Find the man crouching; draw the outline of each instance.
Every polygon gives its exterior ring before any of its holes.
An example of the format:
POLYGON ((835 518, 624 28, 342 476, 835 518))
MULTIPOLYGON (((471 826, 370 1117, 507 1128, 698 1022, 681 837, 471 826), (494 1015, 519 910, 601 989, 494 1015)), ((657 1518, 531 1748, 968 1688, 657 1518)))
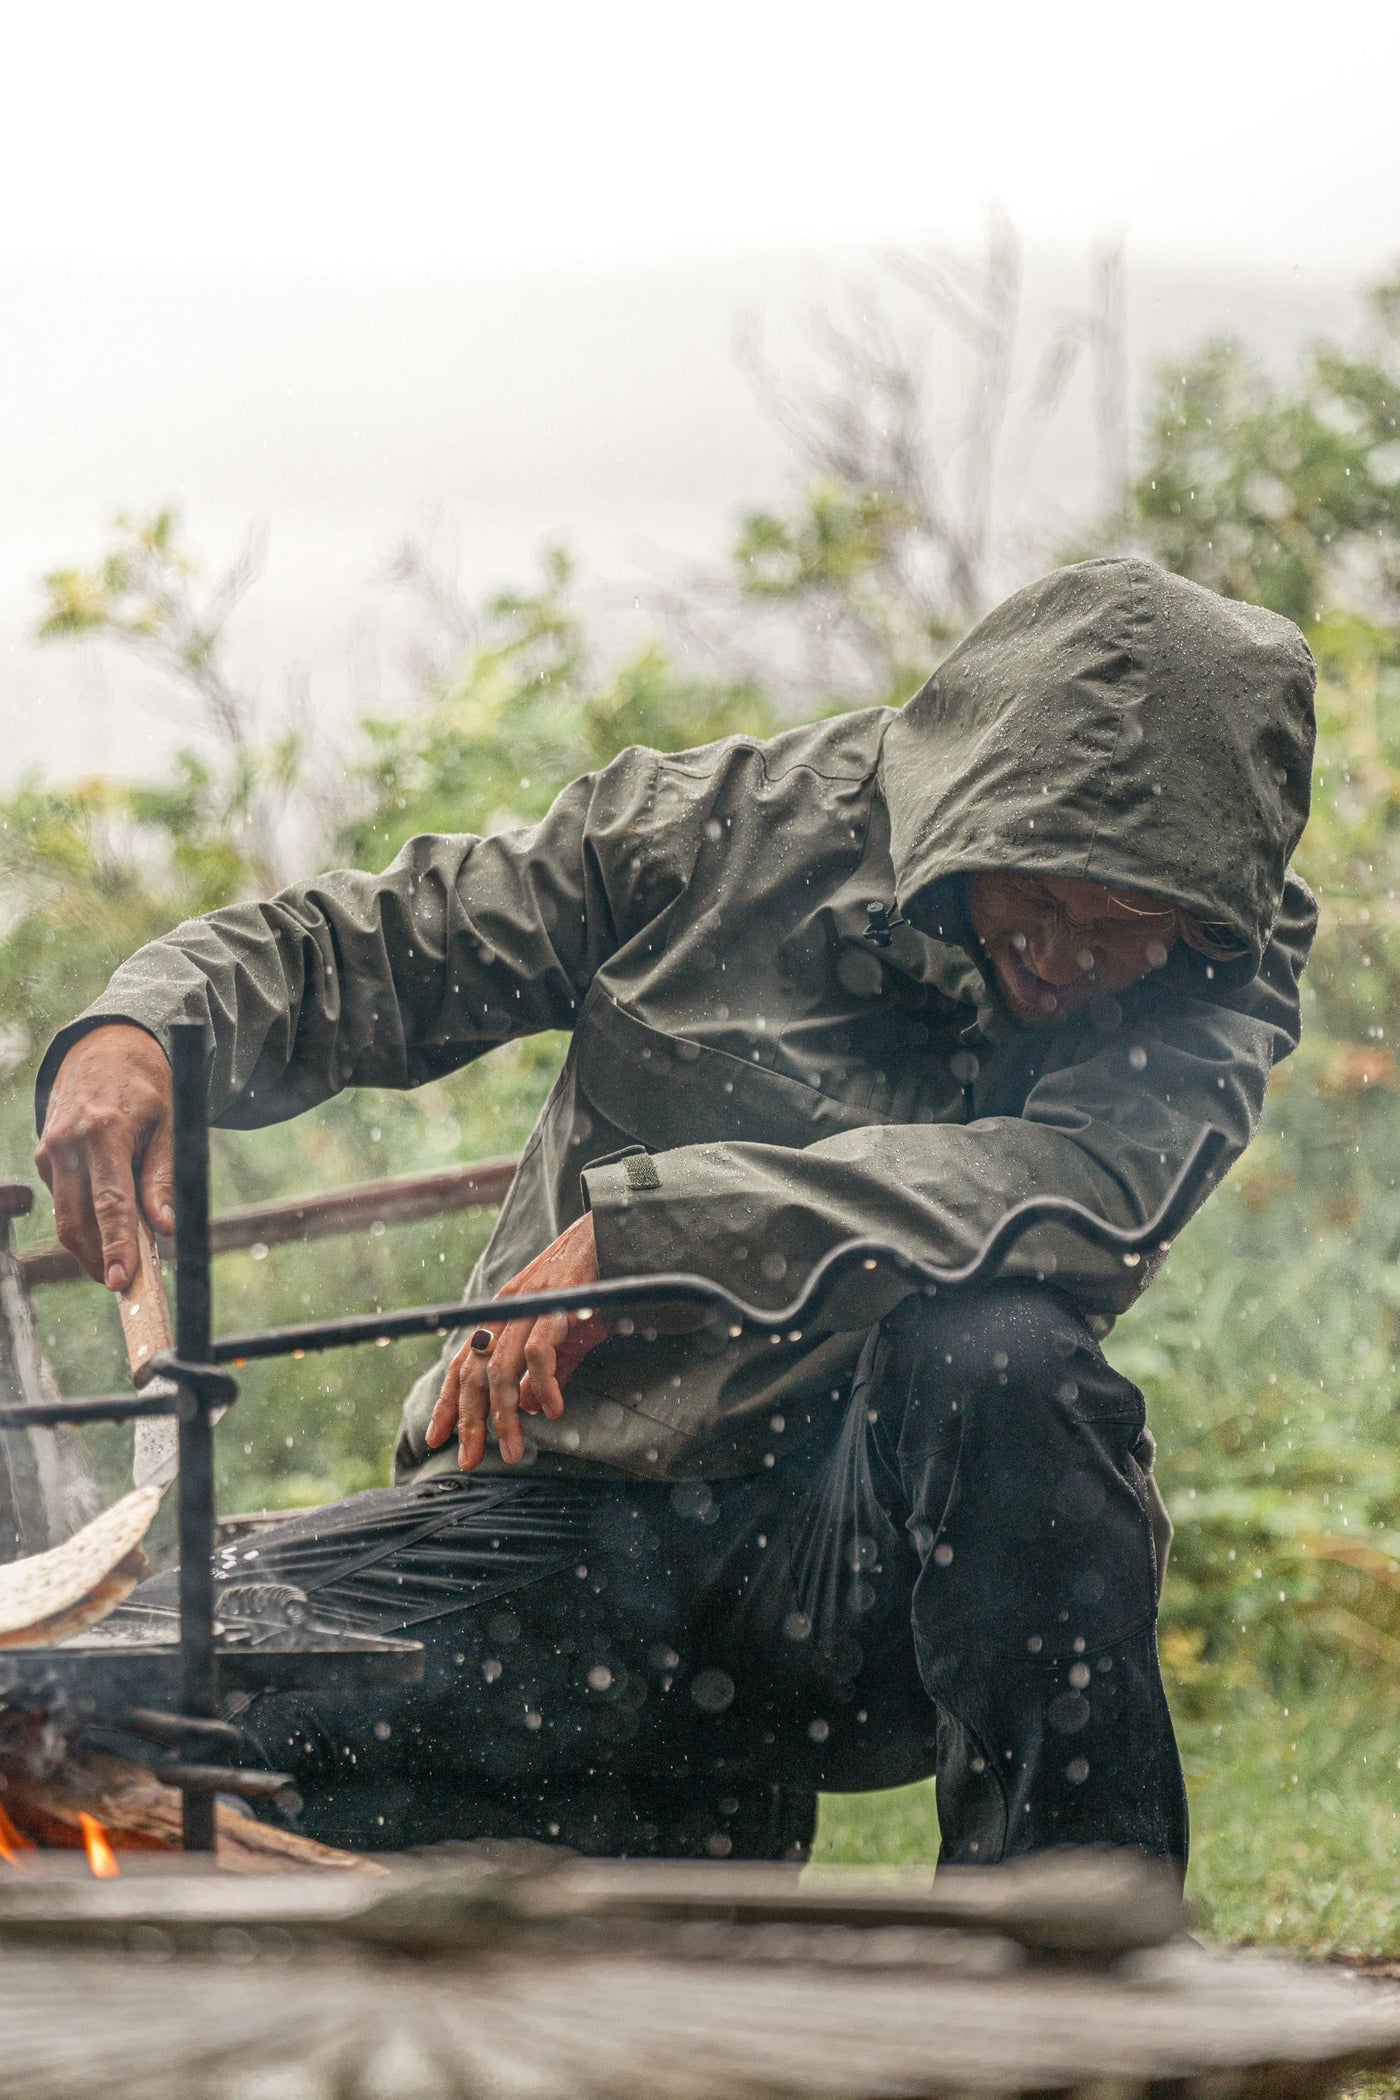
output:
MULTIPOLYGON (((1238 1155, 1254 1133, 1272 1063, 1294 1047, 1315 906, 1288 863, 1308 812, 1314 666, 1296 627, 1134 559, 1067 567, 1011 597, 971 633, 912 701, 670 756, 636 749, 565 790, 540 825, 492 837, 417 837, 382 876, 340 871, 185 925, 139 952, 47 1053, 39 1079, 40 1152, 63 1241, 112 1289, 133 1273, 135 1206, 171 1228, 169 1027, 190 1019, 210 1030, 209 1113, 226 1128, 288 1118, 349 1085, 416 1086, 530 1031, 568 1029, 572 1045, 468 1291, 471 1297, 686 1269, 778 1306, 837 1242, 874 1234, 943 1266, 964 1261, 1013 1202, 1052 1192, 1127 1227, 1150 1218, 1207 1125, 1238 1155)), ((462 1335, 405 1404, 393 1485, 262 1534, 257 1567, 351 1624, 424 1640, 425 1684, 399 1693, 269 1695, 240 1718, 277 1767, 293 1771, 312 1835, 361 1847, 521 1834, 608 1852, 783 1857, 810 1841, 817 1790, 887 1787, 936 1771, 943 1859, 984 1863, 1054 1845, 1109 1842, 1184 1861, 1186 1806, 1154 1641, 1159 1562, 1142 1395, 1105 1361, 1098 1340, 1149 1276, 1050 1227, 1021 1242, 995 1286, 956 1301, 914 1296, 878 1271, 847 1282, 802 1334, 644 1333, 561 1315, 462 1335)))

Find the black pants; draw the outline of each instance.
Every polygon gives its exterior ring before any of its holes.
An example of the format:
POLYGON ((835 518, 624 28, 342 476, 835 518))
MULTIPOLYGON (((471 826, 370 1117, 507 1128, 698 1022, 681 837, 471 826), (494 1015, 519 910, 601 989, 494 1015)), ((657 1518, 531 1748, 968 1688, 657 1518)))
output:
MULTIPOLYGON (((1057 1845, 1109 1842, 1184 1861, 1187 1821, 1181 1774, 1155 1653, 1155 1558, 1136 1448, 1144 1426, 1141 1393, 1108 1366, 1080 1316, 1050 1289, 1007 1283, 966 1301, 910 1299, 868 1339, 846 1414, 829 1437, 748 1478, 673 1486, 530 1476, 463 1479, 367 1493, 228 1549, 222 1580, 294 1583, 320 1615, 420 1638, 428 1651, 423 1685, 392 1692, 269 1694, 238 1716, 272 1766, 294 1774, 308 1834, 362 1848, 485 1836, 542 1838, 600 1854, 800 1857, 813 1832, 816 1791, 884 1788, 936 1772, 944 1860, 978 1864, 1057 1845)), ((141 1594, 154 1604, 169 1577, 141 1594)))

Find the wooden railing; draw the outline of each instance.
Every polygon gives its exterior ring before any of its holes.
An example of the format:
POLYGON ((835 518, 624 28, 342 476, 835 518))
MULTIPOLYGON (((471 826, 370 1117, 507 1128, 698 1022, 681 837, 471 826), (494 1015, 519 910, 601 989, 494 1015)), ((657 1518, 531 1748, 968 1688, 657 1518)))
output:
MULTIPOLYGON (((211 1252, 219 1254, 342 1235, 459 1211, 497 1207, 512 1183, 518 1162, 513 1156, 481 1163, 380 1180, 327 1193, 261 1204, 217 1215, 211 1221, 211 1252)), ((79 1279, 84 1273, 75 1257, 57 1243, 32 1250, 18 1258, 29 1289, 79 1279)))

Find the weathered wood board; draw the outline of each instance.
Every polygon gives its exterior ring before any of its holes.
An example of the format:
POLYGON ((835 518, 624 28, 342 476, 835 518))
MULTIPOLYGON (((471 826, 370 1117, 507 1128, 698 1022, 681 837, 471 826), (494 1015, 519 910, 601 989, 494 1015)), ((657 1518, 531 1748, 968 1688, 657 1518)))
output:
MULTIPOLYGON (((101 1511, 103 1501, 78 1432, 70 1427, 0 1430, 0 1562, 45 1551, 61 1543, 101 1511)), ((11 1245, 11 1219, 29 1211, 33 1193, 24 1183, 0 1182, 0 1405, 13 1406, 52 1402, 59 1397, 52 1373, 38 1345, 31 1302, 19 1260, 11 1245)))
MULTIPOLYGON (((369 1888, 354 1875, 232 1885, 209 1875, 59 1886, 13 1875, 0 1887, 0 2100, 546 2100, 894 2100, 1063 2093, 1098 2100, 1195 2095, 1201 2100, 1298 2100, 1400 2059, 1400 1991, 1287 1961, 1209 1954, 1186 1941, 1078 1961, 1036 1959, 1019 1939, 1043 1943, 1055 1905, 1029 1884, 1029 1923, 1017 1939, 1016 1888, 1003 1900, 997 1873, 943 1877, 936 1891, 881 1888, 850 1878, 804 1885, 776 1870, 578 1864, 534 1876, 404 1868, 369 1888)), ((1147 1932, 1140 1919, 1117 1931, 1117 1944, 1147 1932)), ((1086 1908, 1069 1937, 1083 1943, 1086 1908)))

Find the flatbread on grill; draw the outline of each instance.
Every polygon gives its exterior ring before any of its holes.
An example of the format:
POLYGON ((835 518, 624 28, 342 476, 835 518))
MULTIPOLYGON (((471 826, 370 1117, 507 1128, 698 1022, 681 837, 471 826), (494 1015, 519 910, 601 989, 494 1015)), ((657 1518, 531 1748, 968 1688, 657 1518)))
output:
POLYGON ((129 1493, 61 1544, 38 1554, 0 1566, 0 1649, 53 1645, 97 1623, 121 1603, 148 1569, 141 1542, 160 1505, 161 1488, 150 1484, 129 1493))

